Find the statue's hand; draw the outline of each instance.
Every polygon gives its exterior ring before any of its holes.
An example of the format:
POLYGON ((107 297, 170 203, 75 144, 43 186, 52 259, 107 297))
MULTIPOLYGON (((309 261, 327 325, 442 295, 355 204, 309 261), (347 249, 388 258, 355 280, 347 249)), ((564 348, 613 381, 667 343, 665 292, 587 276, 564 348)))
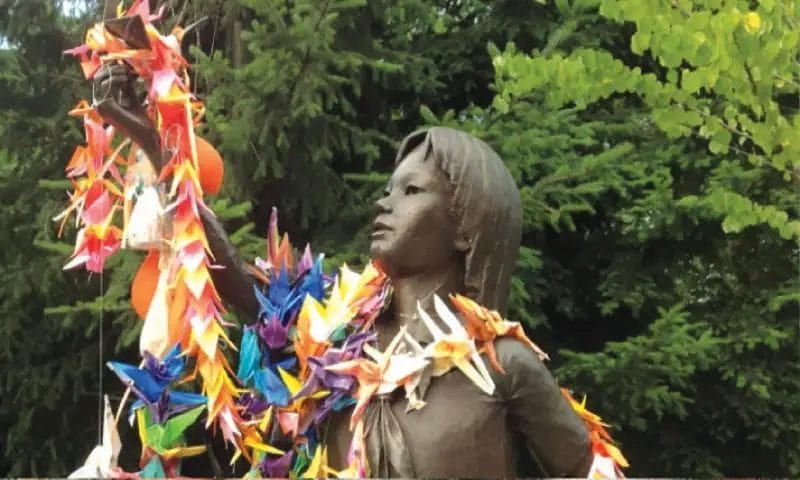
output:
POLYGON ((146 113, 136 89, 137 76, 127 64, 123 63, 106 64, 93 77, 94 97, 95 107, 104 120, 111 124, 119 131, 130 138, 142 148, 157 168, 161 167, 161 159, 158 132, 146 113))
POLYGON ((136 85, 137 75, 129 65, 125 63, 115 63, 113 64, 106 64, 97 71, 93 79, 93 91, 94 101, 98 103, 108 99, 114 99, 120 107, 126 109, 135 109, 141 107, 141 103, 136 93, 136 85))

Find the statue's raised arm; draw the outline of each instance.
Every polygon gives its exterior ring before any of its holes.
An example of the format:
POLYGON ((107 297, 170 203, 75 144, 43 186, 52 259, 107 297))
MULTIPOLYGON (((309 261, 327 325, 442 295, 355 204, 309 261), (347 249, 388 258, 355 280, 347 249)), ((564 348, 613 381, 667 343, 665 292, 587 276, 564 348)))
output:
MULTIPOLYGON (((106 122, 114 126, 116 130, 127 136, 144 151, 156 169, 160 171, 165 162, 158 133, 145 111, 136 92, 136 76, 127 65, 121 63, 103 68, 93 77, 95 96, 101 98, 96 104, 96 108, 106 122)), ((240 313, 252 318, 257 314, 258 306, 253 291, 254 279, 248 272, 218 219, 208 211, 201 209, 200 213, 215 264, 221 267, 212 269, 211 274, 216 288, 221 297, 240 313)))

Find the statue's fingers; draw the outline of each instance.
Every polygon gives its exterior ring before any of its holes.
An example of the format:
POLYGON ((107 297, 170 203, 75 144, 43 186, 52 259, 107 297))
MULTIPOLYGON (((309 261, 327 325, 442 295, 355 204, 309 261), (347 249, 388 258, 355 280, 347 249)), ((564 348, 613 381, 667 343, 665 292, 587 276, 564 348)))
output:
POLYGON ((132 83, 132 79, 128 77, 124 76, 113 76, 109 77, 101 82, 101 84, 110 88, 124 88, 129 87, 132 83))
POLYGON ((108 69, 100 67, 94 74, 92 78, 95 83, 100 83, 112 77, 111 71, 108 69))
POLYGON ((124 76, 127 80, 132 81, 140 77, 135 71, 134 71, 132 67, 125 63, 122 68, 118 69, 118 76, 124 76))
POLYGON ((123 82, 132 82, 137 76, 131 67, 123 63, 116 63, 114 64, 107 64, 98 69, 93 78, 95 83, 100 84, 109 81, 125 83, 123 82))
POLYGON ((136 76, 136 75, 131 66, 127 63, 123 61, 117 61, 112 63, 107 63, 103 69, 109 71, 113 75, 119 75, 136 76))
POLYGON ((121 90, 123 83, 118 81, 113 77, 110 77, 95 83, 94 98, 97 100, 102 100, 108 98, 113 95, 116 96, 116 92, 121 90))
POLYGON ((110 88, 115 88, 127 80, 125 76, 115 75, 110 69, 100 68, 95 74, 93 78, 93 85, 95 89, 95 93, 102 92, 107 92, 110 88))

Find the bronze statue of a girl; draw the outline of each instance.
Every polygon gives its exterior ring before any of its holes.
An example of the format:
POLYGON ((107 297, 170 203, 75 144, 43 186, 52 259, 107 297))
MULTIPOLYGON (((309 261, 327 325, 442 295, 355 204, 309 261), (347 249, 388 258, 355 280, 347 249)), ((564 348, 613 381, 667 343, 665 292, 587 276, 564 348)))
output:
MULTIPOLYGON (((391 304, 375 325, 382 347, 403 327, 420 343, 432 341, 418 314, 418 305, 436 320, 433 297, 461 293, 490 309, 505 313, 511 275, 520 243, 522 215, 519 191, 502 160, 487 144, 466 133, 448 128, 431 128, 412 133, 401 144, 394 171, 383 198, 378 201, 370 251, 372 259, 388 276, 394 291, 391 304)), ((534 351, 512 337, 496 340, 497 357, 505 373, 491 372, 497 390, 490 396, 474 386, 466 377, 453 372, 431 379, 425 394, 426 407, 406 413, 405 397, 391 394, 373 399, 365 416, 366 447, 373 477, 516 477, 515 460, 518 448, 512 440, 521 437, 546 476, 586 476, 593 459, 586 428, 559 390, 555 380, 534 351)), ((256 317, 257 307, 251 280, 217 220, 206 214, 203 220, 215 260, 226 268, 213 272, 216 287, 225 300, 243 313, 256 317)), ((128 134, 158 165, 161 153, 151 127, 131 103, 106 100, 97 107, 106 120, 128 134)), ((348 427, 349 411, 332 416, 327 435, 329 462, 334 469, 343 469, 352 434, 348 427)), ((98 91, 117 91, 130 98, 129 78, 124 69, 113 68, 95 78, 98 91)))

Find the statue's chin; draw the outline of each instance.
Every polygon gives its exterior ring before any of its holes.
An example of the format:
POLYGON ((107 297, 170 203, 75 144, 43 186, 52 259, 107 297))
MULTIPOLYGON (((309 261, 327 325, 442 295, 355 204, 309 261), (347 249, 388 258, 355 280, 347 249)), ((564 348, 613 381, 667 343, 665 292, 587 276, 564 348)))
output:
POLYGON ((381 270, 388 274, 397 266, 398 260, 392 249, 392 245, 386 239, 374 237, 370 245, 369 253, 372 261, 381 266, 381 270))
POLYGON ((380 239, 374 239, 370 245, 369 253, 372 260, 380 263, 385 265, 387 258, 387 252, 385 248, 380 239))

